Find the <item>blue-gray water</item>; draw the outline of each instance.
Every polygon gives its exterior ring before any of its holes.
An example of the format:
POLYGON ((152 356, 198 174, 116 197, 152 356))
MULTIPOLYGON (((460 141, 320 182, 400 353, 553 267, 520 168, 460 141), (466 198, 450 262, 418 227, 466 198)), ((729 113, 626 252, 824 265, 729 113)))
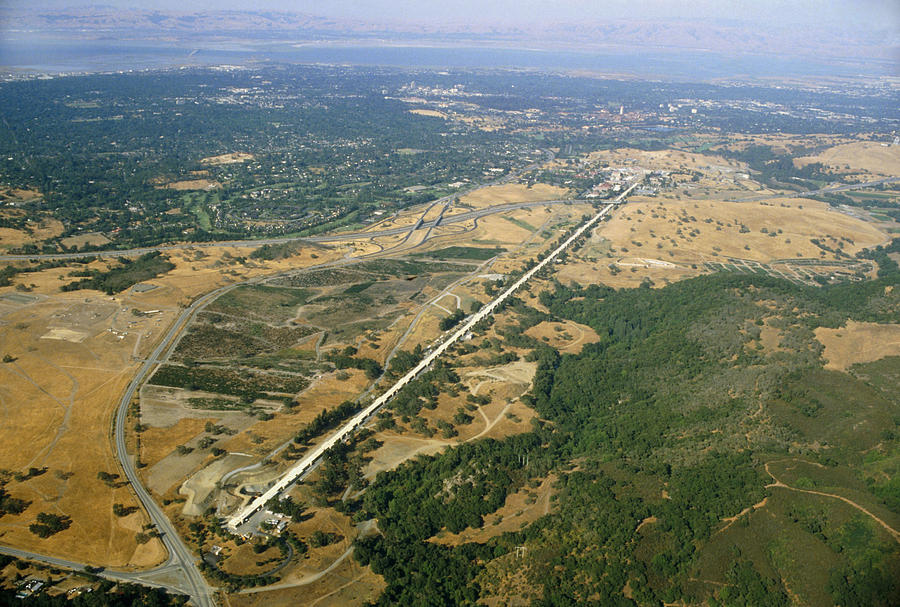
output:
POLYGON ((10 38, 0 38, 0 66, 46 73, 134 70, 188 65, 243 64, 261 62, 315 63, 445 68, 515 68, 549 70, 582 70, 606 73, 619 73, 666 79, 699 79, 816 76, 870 76, 889 75, 892 67, 885 63, 870 62, 864 65, 859 63, 752 55, 726 55, 713 53, 648 51, 594 52, 551 51, 517 49, 410 46, 313 45, 297 46, 282 44, 205 44, 199 47, 178 46, 155 42, 137 43, 130 41, 84 41, 10 38))

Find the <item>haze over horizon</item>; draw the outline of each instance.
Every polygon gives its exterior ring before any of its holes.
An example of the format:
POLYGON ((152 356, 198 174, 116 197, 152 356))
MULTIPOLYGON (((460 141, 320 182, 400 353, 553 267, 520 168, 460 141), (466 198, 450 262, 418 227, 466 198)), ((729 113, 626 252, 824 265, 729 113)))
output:
POLYGON ((872 27, 900 32, 900 4, 889 0, 863 0, 853 3, 818 0, 802 0, 791 2, 780 0, 761 0, 754 2, 743 0, 697 0, 690 3, 668 0, 606 0, 601 3, 585 0, 493 0, 486 2, 475 0, 454 0, 440 3, 411 0, 335 0, 329 3, 299 2, 288 0, 261 0, 248 7, 247 3, 237 0, 222 0, 213 4, 205 0, 149 0, 138 7, 130 0, 104 0, 100 2, 80 2, 76 0, 43 0, 36 3, 23 0, 9 0, 7 9, 49 10, 94 7, 173 11, 204 11, 231 10, 255 12, 274 11, 331 17, 409 23, 463 22, 479 25, 528 25, 569 21, 645 20, 742 23, 754 24, 827 26, 831 25, 872 27))
MULTIPOLYGON (((0 64, 12 67, 61 66, 71 59, 58 49, 51 49, 62 62, 28 56, 29 47, 63 40, 82 56, 92 44, 106 56, 104 70, 113 67, 115 54, 134 53, 133 43, 158 46, 157 64, 181 65, 184 47, 194 61, 244 61, 239 57, 210 56, 224 49, 255 53, 254 58, 278 61, 481 67, 492 62, 505 67, 589 69, 604 65, 609 72, 649 76, 674 75, 676 70, 660 67, 670 61, 680 61, 682 76, 702 78, 747 74, 782 76, 813 75, 900 75, 900 4, 885 0, 865 0, 851 4, 845 2, 761 0, 757 2, 701 0, 688 4, 666 0, 611 0, 604 2, 539 0, 455 0, 439 3, 404 0, 335 1, 328 4, 267 0, 252 4, 229 0, 214 4, 198 0, 152 0, 137 7, 125 0, 86 3, 75 0, 46 0, 35 3, 11 0, 0 8, 0 64), (557 60, 497 54, 495 58, 402 57, 396 54, 366 57, 336 55, 333 49, 339 44, 364 45, 384 51, 410 44, 420 49, 440 47, 510 49, 581 55, 557 60), (709 63, 711 56, 721 59, 718 74, 700 68, 691 74, 690 62, 709 63), (633 59, 661 53, 649 72, 633 59), (607 61, 609 52, 629 59, 614 66, 607 61), (329 48, 329 54, 309 56, 308 48, 329 48), (305 45, 306 55, 296 53, 291 44, 305 45), (195 57, 197 48, 206 52, 206 57, 195 57), (776 61, 768 66, 763 57, 776 61), (728 65, 735 58, 741 65, 728 65)), ((141 66, 151 59, 151 53, 144 48, 141 66)))

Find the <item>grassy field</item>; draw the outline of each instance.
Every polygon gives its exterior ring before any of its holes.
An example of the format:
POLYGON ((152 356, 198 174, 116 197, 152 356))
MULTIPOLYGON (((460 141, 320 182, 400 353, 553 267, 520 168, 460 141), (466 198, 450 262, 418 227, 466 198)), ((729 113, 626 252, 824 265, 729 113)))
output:
POLYGON ((461 197, 460 201, 463 205, 474 208, 479 208, 501 204, 519 202, 526 202, 569 198, 573 195, 569 190, 545 184, 536 184, 530 188, 521 184, 506 184, 482 188, 461 197))
POLYGON ((877 142, 854 142, 834 146, 813 156, 805 156, 794 160, 795 164, 800 167, 813 162, 820 162, 833 170, 850 171, 876 176, 895 176, 900 175, 900 146, 887 145, 877 142))
POLYGON ((819 328, 815 331, 816 338, 826 347, 823 356, 826 361, 825 369, 847 371, 852 365, 871 362, 889 356, 900 356, 900 325, 894 323, 890 325, 849 321, 845 326, 837 329, 819 328))
MULTIPOLYGON (((46 472, 28 480, 12 481, 5 486, 12 496, 32 502, 25 513, 0 517, 0 536, 7 545, 102 566, 149 567, 165 559, 164 549, 156 539, 141 545, 134 539, 147 519, 141 511, 119 518, 111 512, 114 502, 129 508, 138 506, 128 487, 117 483, 110 487, 96 477, 99 472, 120 474, 109 436, 112 414, 137 365, 132 358, 146 356, 177 314, 178 306, 230 280, 314 263, 313 252, 320 261, 342 253, 316 248, 301 250, 285 260, 244 265, 237 260, 254 250, 250 248, 186 250, 169 254, 177 268, 151 281, 157 288, 142 292, 127 290, 112 299, 95 292, 60 293, 59 286, 69 281, 70 266, 17 275, 9 287, 0 288, 0 350, 14 360, 0 365, 0 400, 5 414, 0 419, 0 468, 18 473, 31 467, 47 468, 46 472), (72 526, 44 540, 27 530, 40 511, 71 516, 72 526), (5 298, 18 297, 16 284, 35 285, 23 300, 5 298)), ((169 432, 149 428, 140 453, 152 462, 162 458, 196 430, 198 421, 189 419, 169 432)), ((98 260, 87 266, 103 272, 109 264, 98 260)))

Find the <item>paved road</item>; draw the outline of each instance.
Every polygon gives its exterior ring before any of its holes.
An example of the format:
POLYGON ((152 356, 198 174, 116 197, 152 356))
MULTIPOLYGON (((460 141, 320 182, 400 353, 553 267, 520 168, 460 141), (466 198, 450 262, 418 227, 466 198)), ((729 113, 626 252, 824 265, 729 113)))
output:
MULTIPOLYGON (((453 200, 479 189, 507 183, 553 159, 556 155, 551 151, 545 151, 545 158, 498 179, 473 185, 465 189, 431 201, 420 216, 412 231, 409 226, 381 231, 348 233, 307 237, 285 237, 197 243, 184 243, 118 250, 95 251, 79 253, 67 253, 24 255, 0 255, 0 260, 5 261, 28 260, 64 260, 69 259, 111 257, 131 257, 157 251, 168 251, 196 247, 205 248, 245 246, 259 246, 294 241, 303 241, 316 243, 327 242, 334 242, 397 234, 408 232, 407 239, 416 228, 433 226, 440 222, 440 216, 436 221, 424 223, 422 220, 435 205, 443 204, 446 209, 453 200)), ((557 203, 561 201, 548 201, 544 204, 557 203)), ((510 209, 502 209, 494 212, 502 212, 510 209)))
POLYGON ((385 404, 393 398, 398 392, 438 358, 452 345, 470 331, 474 325, 491 315, 507 298, 557 257, 587 230, 599 221, 638 184, 635 182, 615 199, 614 203, 606 205, 602 210, 580 227, 551 253, 527 272, 494 300, 469 317, 456 331, 436 346, 432 352, 392 386, 302 459, 286 471, 284 475, 261 495, 253 499, 235 513, 227 522, 228 528, 239 534, 253 530, 246 527, 257 513, 261 512, 268 501, 279 495, 291 485, 306 474, 318 464, 320 459, 328 450, 360 427, 385 404))
MULTIPOLYGON (((301 241, 315 243, 332 243, 395 235, 406 233, 408 237, 414 230, 422 228, 432 228, 442 225, 463 222, 493 214, 524 208, 561 204, 591 203, 591 201, 579 199, 560 199, 498 205, 445 217, 441 214, 437 219, 427 222, 422 219, 434 205, 447 203, 452 199, 466 193, 463 192, 434 200, 425 210, 417 223, 410 226, 364 232, 355 232, 307 237, 285 237, 197 243, 184 243, 118 250, 93 251, 89 252, 24 255, 0 255, 0 261, 46 260, 48 261, 85 258, 116 257, 129 257, 157 251, 169 251, 193 248, 207 248, 249 246, 258 246, 295 241, 301 241)), ((748 197, 729 200, 733 202, 751 202, 782 198, 795 198, 867 188, 884 184, 900 182, 900 178, 886 178, 879 180, 799 192, 789 192, 748 197)), ((475 189, 510 181, 508 177, 496 182, 480 185, 475 189)))
POLYGON ((463 222, 494 214, 525 208, 562 204, 584 204, 590 201, 575 199, 558 199, 498 205, 445 217, 443 213, 435 220, 425 221, 421 219, 413 225, 374 231, 345 233, 302 238, 288 237, 253 240, 222 241, 203 243, 185 243, 119 250, 94 251, 90 252, 23 255, 0 255, 0 261, 12 261, 41 260, 46 261, 89 258, 131 257, 157 251, 161 252, 197 248, 214 248, 244 246, 258 246, 288 242, 332 243, 361 240, 407 233, 407 237, 418 229, 463 222))
POLYGON ((839 186, 830 186, 814 190, 809 190, 801 192, 790 192, 783 194, 770 194, 734 199, 730 200, 734 202, 753 202, 783 198, 795 198, 860 189, 877 186, 884 184, 900 182, 900 178, 896 178, 892 177, 869 182, 864 182, 839 186))
MULTIPOLYGON (((197 607, 214 607, 213 591, 200 572, 194 555, 182 540, 169 519, 162 511, 142 484, 133 460, 126 449, 125 432, 131 402, 143 382, 158 364, 168 357, 192 317, 219 296, 237 287, 269 280, 274 276, 261 276, 249 280, 220 287, 200 297, 183 310, 153 351, 144 361, 122 396, 115 416, 114 435, 116 450, 127 479, 159 532, 169 555, 168 560, 161 566, 152 570, 134 573, 103 570, 103 577, 164 588, 170 591, 188 594, 197 607), (180 578, 182 582, 162 581, 154 579, 161 576, 180 578)), ((505 212, 521 208, 545 206, 549 204, 570 204, 584 202, 568 200, 540 201, 500 205, 463 213, 450 217, 444 217, 448 202, 442 199, 429 206, 425 213, 441 201, 446 206, 435 220, 425 223, 421 218, 415 225, 383 231, 317 237, 312 241, 327 242, 358 239, 407 232, 408 236, 417 229, 428 228, 427 236, 439 224, 455 223, 474 220, 487 215, 505 212)), ((76 570, 84 570, 85 564, 1 546, 0 551, 17 557, 37 560, 76 570)), ((134 255, 156 250, 168 250, 192 246, 231 246, 248 243, 244 240, 231 243, 204 243, 200 245, 179 245, 112 252, 94 252, 91 256, 114 255, 134 255)), ((368 257, 379 256, 380 253, 349 259, 333 261, 306 268, 308 270, 347 265, 365 261, 368 257)), ((17 258, 61 259, 84 256, 63 254, 56 255, 22 256, 17 258)), ((280 242, 293 239, 271 239, 267 241, 251 241, 260 245, 269 242, 280 242)), ((0 259, 18 257, 6 256, 0 259)))
MULTIPOLYGON (((18 558, 42 562, 57 567, 82 572, 87 572, 109 580, 133 583, 162 588, 175 593, 184 594, 183 588, 178 586, 159 581, 152 581, 145 579, 146 573, 136 573, 120 572, 102 569, 102 570, 88 572, 85 564, 13 548, 0 546, 0 554, 4 554, 18 558)), ((165 573, 169 571, 160 568, 154 571, 165 573)))

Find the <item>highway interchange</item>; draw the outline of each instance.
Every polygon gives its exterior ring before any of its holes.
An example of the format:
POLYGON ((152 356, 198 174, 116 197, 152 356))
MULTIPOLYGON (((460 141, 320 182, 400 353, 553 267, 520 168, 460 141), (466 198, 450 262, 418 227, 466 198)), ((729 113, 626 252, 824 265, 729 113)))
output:
MULTIPOLYGON (((127 572, 104 569, 98 573, 101 577, 164 588, 170 591, 189 595, 196 607, 215 607, 214 592, 200 572, 196 557, 183 541, 171 522, 143 485, 138 474, 134 458, 128 453, 126 445, 126 432, 129 408, 142 383, 150 376, 157 366, 167 360, 192 318, 216 298, 233 289, 270 280, 276 276, 266 275, 220 287, 198 298, 182 311, 151 353, 142 363, 120 399, 114 420, 113 432, 116 451, 126 477, 139 500, 146 510, 168 553, 167 561, 154 569, 140 572, 127 572)), ((504 204, 444 217, 449 201, 441 199, 430 204, 413 224, 387 230, 317 237, 311 242, 330 242, 351 241, 405 233, 408 237, 390 249, 400 248, 410 235, 420 229, 427 229, 429 237, 436 225, 478 220, 482 217, 524 208, 561 204, 584 204, 582 200, 559 200, 504 204), (444 203, 444 208, 435 220, 427 221, 422 219, 438 203, 444 203)), ((267 241, 241 241, 233 243, 208 243, 147 248, 116 252, 94 252, 93 256, 120 255, 132 255, 159 250, 169 250, 194 246, 212 246, 259 245, 297 239, 274 239, 267 241)), ((36 553, 0 546, 0 552, 21 558, 27 558, 70 569, 86 571, 87 565, 36 553)), ((303 269, 307 271, 350 265, 383 256, 389 250, 383 250, 375 253, 318 264, 303 269)), ((65 259, 84 255, 48 255, 24 256, 28 259, 65 259)))
MULTIPOLYGON (((126 476, 159 533, 169 555, 164 564, 152 570, 141 572, 119 572, 105 569, 97 574, 105 578, 149 585, 187 594, 198 607, 214 607, 213 590, 200 573, 195 556, 182 540, 172 524, 141 483, 134 461, 125 448, 125 431, 129 407, 140 386, 156 366, 167 358, 193 316, 222 294, 237 287, 271 280, 271 275, 223 286, 204 295, 183 310, 151 354, 142 364, 120 400, 115 418, 114 435, 116 450, 126 476)), ((404 386, 432 363, 477 323, 489 315, 513 293, 607 214, 616 204, 609 204, 584 224, 562 244, 493 301, 486 305, 439 345, 411 371, 289 470, 264 494, 251 501, 227 522, 234 532, 246 531, 243 524, 270 499, 280 494, 314 467, 325 451, 360 427, 404 386)), ((149 252, 201 247, 257 246, 293 241, 324 243, 356 241, 406 233, 407 238, 418 229, 428 229, 428 236, 436 226, 472 221, 490 215, 520 209, 562 204, 582 204, 588 201, 572 199, 503 204, 446 216, 451 196, 432 202, 414 224, 390 229, 335 234, 304 238, 282 238, 204 243, 189 243, 115 251, 27 255, 2 255, 0 260, 60 260, 87 257, 107 257, 134 256, 149 252), (424 221, 425 214, 437 204, 445 204, 436 219, 424 221)), ((85 570, 85 564, 1 546, 0 552, 19 558, 31 559, 74 570, 85 570)), ((785 195, 754 197, 753 201, 770 198, 797 197, 871 187, 900 180, 893 178, 785 195)), ((386 253, 382 251, 375 254, 321 264, 305 269, 310 270, 351 264, 386 253)), ((620 202, 638 183, 634 183, 615 200, 620 202)))

